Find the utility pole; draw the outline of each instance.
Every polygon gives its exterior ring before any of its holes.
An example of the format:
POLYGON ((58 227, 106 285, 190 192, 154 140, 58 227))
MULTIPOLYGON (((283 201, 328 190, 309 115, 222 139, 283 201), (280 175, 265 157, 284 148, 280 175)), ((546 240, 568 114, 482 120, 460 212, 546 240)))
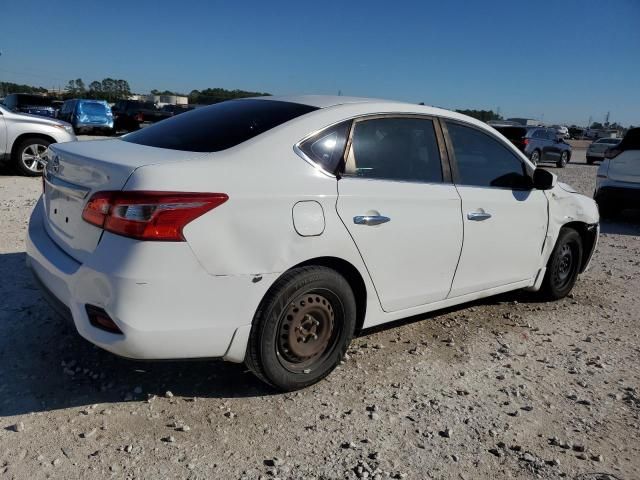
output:
POLYGON ((610 112, 607 112, 605 118, 605 125, 608 126, 609 124, 610 112))

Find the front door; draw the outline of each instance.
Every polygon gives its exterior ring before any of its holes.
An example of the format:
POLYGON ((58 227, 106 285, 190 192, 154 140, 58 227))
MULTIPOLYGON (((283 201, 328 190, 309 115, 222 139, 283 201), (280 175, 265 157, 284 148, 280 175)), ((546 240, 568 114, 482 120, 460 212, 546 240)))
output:
POLYGON ((533 189, 523 161, 508 145, 477 128, 454 122, 447 122, 446 127, 452 148, 454 180, 461 198, 464 227, 464 245, 449 297, 454 297, 533 279, 540 267, 541 252, 546 235, 548 222, 547 199, 543 191, 533 189))
POLYGON ((443 173, 440 146, 437 137, 441 135, 432 119, 420 117, 378 117, 354 122, 343 174, 338 183, 338 213, 353 239, 371 276, 383 309, 388 312, 405 309, 444 299, 450 290, 462 244, 461 201, 455 187, 443 173))

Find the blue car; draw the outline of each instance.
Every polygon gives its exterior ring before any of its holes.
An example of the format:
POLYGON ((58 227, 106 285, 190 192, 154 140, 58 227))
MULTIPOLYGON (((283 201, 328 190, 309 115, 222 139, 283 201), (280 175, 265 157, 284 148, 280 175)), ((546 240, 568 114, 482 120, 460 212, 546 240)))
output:
POLYGON ((58 118, 71 124, 76 133, 93 133, 98 132, 105 133, 110 135, 115 133, 114 128, 114 120, 111 108, 107 102, 102 100, 75 99, 65 101, 58 115, 58 118))

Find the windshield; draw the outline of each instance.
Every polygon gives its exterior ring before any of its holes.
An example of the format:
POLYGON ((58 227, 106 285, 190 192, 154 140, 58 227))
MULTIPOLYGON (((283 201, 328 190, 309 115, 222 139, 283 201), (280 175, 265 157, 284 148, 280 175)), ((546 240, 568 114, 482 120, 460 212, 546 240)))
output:
POLYGON ((105 116, 108 114, 107 107, 103 103, 95 102, 81 102, 79 105, 79 111, 83 113, 88 115, 101 116, 105 116))
POLYGON ((621 139, 605 138, 607 139, 601 139, 596 142, 596 143, 613 144, 615 145, 616 144, 620 143, 621 139))
POLYGON ((123 137, 124 141, 153 147, 184 151, 203 152, 217 152, 237 145, 288 121, 317 109, 311 106, 288 102, 269 100, 230 100, 184 113, 162 121, 144 129, 134 132, 123 137))

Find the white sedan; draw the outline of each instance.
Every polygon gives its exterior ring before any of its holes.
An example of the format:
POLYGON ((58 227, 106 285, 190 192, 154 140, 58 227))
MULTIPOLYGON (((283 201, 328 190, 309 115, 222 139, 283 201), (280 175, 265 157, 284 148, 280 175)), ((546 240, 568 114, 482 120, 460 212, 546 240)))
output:
POLYGON ((28 261, 40 286, 57 310, 73 320, 79 333, 94 344, 121 356, 141 359, 216 358, 246 363, 260 378, 281 390, 306 387, 327 375, 340 362, 354 334, 365 328, 516 289, 542 290, 548 299, 562 298, 572 290, 578 274, 586 269, 597 241, 599 219, 596 204, 534 165, 494 129, 469 117, 441 109, 398 102, 343 97, 303 96, 233 100, 189 112, 120 138, 52 146, 45 172, 44 191, 33 212, 28 230, 28 261))

